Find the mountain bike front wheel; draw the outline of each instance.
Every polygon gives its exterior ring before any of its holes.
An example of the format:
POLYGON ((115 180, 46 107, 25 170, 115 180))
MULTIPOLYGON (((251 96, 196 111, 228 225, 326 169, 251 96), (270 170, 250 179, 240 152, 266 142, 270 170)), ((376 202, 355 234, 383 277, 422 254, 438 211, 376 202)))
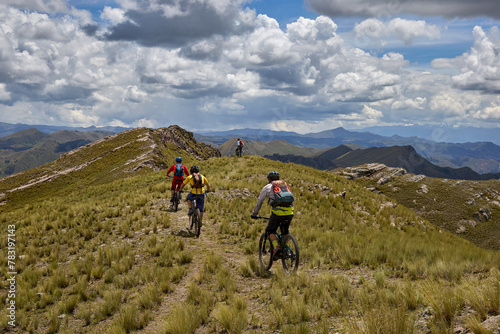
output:
POLYGON ((299 264, 299 248, 298 243, 296 239, 293 235, 289 234, 284 236, 282 247, 283 247, 282 259, 282 263, 283 267, 286 272, 291 273, 297 271, 299 264))
POLYGON ((274 248, 270 239, 268 235, 264 232, 261 236, 259 242, 259 261, 262 269, 265 270, 270 270, 271 267, 273 263, 272 256, 274 248))

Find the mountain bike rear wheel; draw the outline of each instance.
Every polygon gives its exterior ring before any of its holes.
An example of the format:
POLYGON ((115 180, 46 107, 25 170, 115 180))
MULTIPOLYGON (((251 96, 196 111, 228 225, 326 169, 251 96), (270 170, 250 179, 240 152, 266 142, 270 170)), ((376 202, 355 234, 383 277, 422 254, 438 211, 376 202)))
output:
POLYGON ((191 227, 194 229, 193 232, 196 237, 199 237, 201 230, 201 219, 200 210, 197 208, 196 208, 192 216, 192 222, 191 227))
POLYGON ((266 233, 264 232, 261 236, 259 242, 259 260, 261 267, 265 270, 269 270, 271 267, 273 263, 272 256, 274 248, 271 241, 266 233))
POLYGON ((174 194, 173 209, 175 212, 178 211, 178 207, 180 200, 180 194, 179 192, 175 192, 174 194))
POLYGON ((299 248, 298 243, 296 239, 293 235, 289 234, 284 236, 283 243, 282 264, 285 271, 289 273, 294 272, 298 269, 299 263, 299 248))

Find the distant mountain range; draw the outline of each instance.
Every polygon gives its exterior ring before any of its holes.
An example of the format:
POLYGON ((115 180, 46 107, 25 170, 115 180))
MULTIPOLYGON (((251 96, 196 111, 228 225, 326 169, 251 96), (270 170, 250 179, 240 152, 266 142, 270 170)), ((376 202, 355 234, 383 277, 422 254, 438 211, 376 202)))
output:
POLYGON ((63 130, 83 132, 94 132, 117 133, 125 130, 129 128, 121 127, 114 127, 110 126, 100 127, 93 126, 87 127, 75 127, 63 126, 41 125, 15 124, 0 122, 0 137, 4 137, 15 133, 23 130, 32 129, 36 129, 41 132, 48 134, 59 131, 63 130))
MULTIPOLYGON (((301 147, 320 148, 324 149, 344 145, 368 148, 373 147, 412 146, 418 154, 430 162, 441 167, 458 168, 468 167, 480 174, 493 174, 500 173, 500 146, 490 142, 456 143, 437 142, 417 137, 404 137, 397 135, 387 137, 367 132, 354 132, 342 128, 301 135, 293 132, 250 129, 233 130, 220 132, 206 132, 199 134, 195 134, 196 139, 219 147, 225 143, 232 140, 236 137, 240 137, 245 141, 251 141, 272 142, 278 140, 283 140, 291 144, 301 147)), ((272 150, 266 153, 261 152, 257 155, 289 154, 306 156, 311 156, 315 154, 304 154, 288 150, 280 153, 272 150)))
POLYGON ((57 159, 61 154, 113 134, 113 132, 99 131, 89 131, 83 132, 63 130, 59 130, 50 134, 44 133, 34 128, 22 130, 8 136, 0 138, 0 177, 6 176, 33 168, 48 163, 57 159))
POLYGON ((437 142, 459 143, 484 142, 491 142, 497 145, 500 145, 500 128, 481 128, 466 126, 453 126, 445 125, 439 126, 417 125, 412 125, 408 126, 381 126, 367 127, 357 131, 369 132, 388 137, 395 135, 406 137, 417 137, 437 142))
POLYGON ((457 168, 441 167, 433 164, 417 153, 415 149, 411 146, 374 147, 363 149, 358 149, 354 150, 344 145, 342 145, 326 151, 314 157, 306 157, 288 154, 284 155, 275 154, 264 156, 267 158, 283 162, 288 162, 301 164, 319 169, 330 170, 355 166, 371 163, 380 163, 390 167, 403 167, 408 173, 421 174, 430 177, 452 179, 477 180, 500 179, 500 173, 479 174, 468 167, 457 168))
MULTIPOLYGON (((321 169, 327 169, 342 165, 340 159, 333 164, 331 157, 322 155, 332 149, 344 145, 353 150, 363 148, 388 148, 396 146, 412 146, 419 160, 423 159, 437 167, 449 170, 459 170, 466 167, 479 175, 487 174, 487 178, 500 172, 500 147, 494 143, 500 141, 500 130, 466 127, 446 127, 434 128, 422 126, 412 126, 408 127, 374 127, 369 129, 382 133, 402 133, 405 129, 407 134, 420 134, 425 137, 435 138, 435 141, 414 136, 393 135, 389 137, 365 131, 359 132, 338 128, 316 133, 300 134, 293 132, 256 129, 244 129, 195 133, 195 138, 199 141, 207 143, 219 149, 223 155, 234 155, 236 137, 241 137, 246 144, 244 153, 265 156, 282 155, 288 159, 321 169), (445 142, 439 140, 450 139, 457 139, 458 130, 463 133, 462 141, 468 138, 491 138, 495 141, 469 142, 445 142)), ((10 135, 21 130, 35 128, 42 133, 28 135, 22 132, 20 136, 27 143, 12 145, 5 141, 0 151, 0 177, 5 175, 51 161, 63 152, 110 134, 120 132, 126 129, 122 127, 95 127, 77 128, 42 125, 11 124, 0 122, 0 137, 10 135), (41 145, 39 141, 47 140, 46 136, 62 130, 78 133, 80 138, 58 139, 41 145), (85 133, 93 133, 92 137, 82 137, 85 133), (12 161, 16 162, 13 166, 12 161)), ((472 179, 478 179, 466 169, 461 172, 457 175, 472 175, 472 179)), ((382 154, 382 150, 374 150, 373 155, 382 154)), ((445 175, 449 172, 439 172, 445 175)), ((351 159, 355 156, 350 154, 351 159)))
MULTIPOLYGON (((500 128, 482 128, 463 126, 451 126, 445 125, 441 126, 419 125, 411 125, 409 126, 377 126, 358 129, 352 129, 348 132, 363 133, 368 132, 372 134, 387 137, 397 136, 404 137, 416 137, 434 142, 449 143, 458 143, 491 142, 500 146, 500 128)), ((198 132, 198 136, 203 136, 218 137, 228 139, 231 137, 245 137, 248 139, 267 141, 277 139, 282 139, 285 137, 324 137, 324 134, 333 130, 316 133, 309 133, 302 135, 294 132, 253 129, 238 129, 226 131, 204 131, 198 132)), ((220 144, 226 140, 218 143, 220 144)))

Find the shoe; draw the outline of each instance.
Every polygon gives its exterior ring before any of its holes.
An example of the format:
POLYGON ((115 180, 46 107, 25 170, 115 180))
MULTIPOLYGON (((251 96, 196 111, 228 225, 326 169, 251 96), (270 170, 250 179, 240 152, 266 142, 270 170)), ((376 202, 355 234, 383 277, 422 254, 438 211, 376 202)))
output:
POLYGON ((281 256, 282 250, 280 246, 279 246, 275 248, 273 252, 273 260, 279 259, 281 256))
POLYGON ((188 215, 191 216, 194 212, 194 208, 192 207, 191 207, 188 212, 188 215))

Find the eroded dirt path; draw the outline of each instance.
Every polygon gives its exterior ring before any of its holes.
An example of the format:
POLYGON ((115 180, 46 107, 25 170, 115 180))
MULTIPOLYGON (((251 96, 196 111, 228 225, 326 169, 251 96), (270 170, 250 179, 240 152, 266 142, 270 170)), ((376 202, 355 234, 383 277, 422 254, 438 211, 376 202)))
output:
MULTIPOLYGON (((234 240, 219 235, 219 229, 220 225, 217 221, 209 220, 207 214, 204 218, 203 227, 199 238, 178 236, 174 237, 184 240, 185 250, 193 254, 193 259, 189 266, 188 272, 179 283, 175 285, 175 290, 165 296, 159 308, 153 312, 153 318, 147 326, 137 333, 164 333, 166 321, 176 306, 181 305, 187 298, 190 283, 196 283, 206 261, 207 255, 212 254, 221 259, 222 265, 230 270, 232 279, 236 282, 236 294, 240 295, 246 302, 248 319, 254 318, 263 319, 268 311, 261 298, 252 298, 257 294, 264 294, 270 284, 270 278, 244 277, 240 274, 240 266, 248 260, 249 255, 245 255, 242 248, 234 244, 234 240)), ((176 233, 188 226, 187 204, 183 199, 177 212, 170 212, 171 227, 163 233, 176 233)), ((213 325, 199 327, 194 333, 208 333, 213 331, 213 325)), ((211 205, 209 197, 206 202, 207 210, 211 205)), ((267 327, 266 321, 262 321, 262 326, 267 327)))

